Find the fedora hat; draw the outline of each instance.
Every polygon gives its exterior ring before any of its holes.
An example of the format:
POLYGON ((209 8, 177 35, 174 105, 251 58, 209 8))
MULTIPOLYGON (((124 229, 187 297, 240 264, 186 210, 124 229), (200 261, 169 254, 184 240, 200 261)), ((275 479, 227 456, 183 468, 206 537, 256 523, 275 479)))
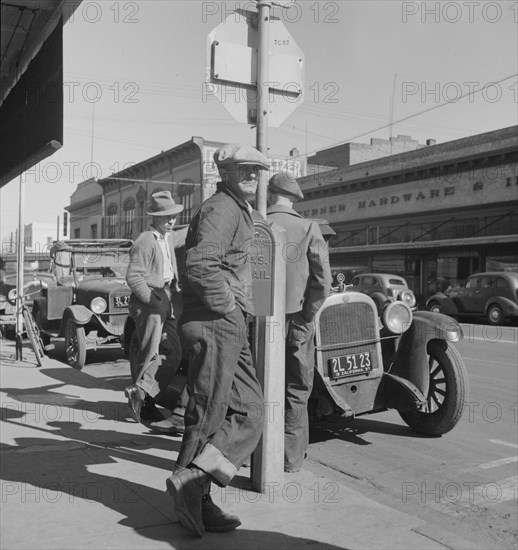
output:
POLYGON ((184 210, 184 206, 180 204, 176 204, 172 196, 170 191, 161 191, 154 193, 151 197, 151 203, 146 214, 154 216, 159 216, 174 215, 179 213, 184 210))
POLYGON ((299 199, 302 199, 304 196, 300 188, 296 179, 292 174, 279 172, 270 178, 268 186, 268 190, 277 193, 285 195, 289 195, 299 199))
POLYGON ((261 152, 254 147, 246 144, 227 144, 215 151, 214 156, 214 160, 218 168, 228 168, 234 165, 254 165, 259 167, 264 170, 269 170, 269 162, 267 157, 261 152))

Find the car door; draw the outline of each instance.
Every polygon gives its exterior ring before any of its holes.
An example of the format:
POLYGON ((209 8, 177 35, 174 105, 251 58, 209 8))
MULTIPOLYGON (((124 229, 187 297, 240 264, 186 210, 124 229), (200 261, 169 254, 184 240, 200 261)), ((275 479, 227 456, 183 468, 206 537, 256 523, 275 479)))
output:
POLYGON ((480 283, 477 289, 475 290, 473 299, 470 303, 471 311, 475 313, 485 314, 485 307, 487 302, 491 296, 494 290, 493 286, 495 283, 495 277, 487 275, 480 277, 480 283))
POLYGON ((479 289, 480 285, 480 276, 474 276, 469 278, 468 279, 463 288, 459 289, 458 293, 454 300, 455 301, 460 312, 469 313, 474 311, 474 305, 476 297, 476 294, 479 289))

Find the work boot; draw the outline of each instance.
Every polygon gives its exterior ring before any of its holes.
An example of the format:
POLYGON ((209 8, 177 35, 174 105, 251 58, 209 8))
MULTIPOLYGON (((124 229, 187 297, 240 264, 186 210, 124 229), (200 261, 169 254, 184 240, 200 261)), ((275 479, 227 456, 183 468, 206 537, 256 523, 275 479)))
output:
POLYGON ((206 530, 210 532, 227 532, 235 529, 242 524, 241 523, 238 517, 227 513, 220 509, 212 500, 211 495, 207 494, 202 497, 202 503, 201 507, 203 524, 206 530))
POLYGON ((204 492, 204 484, 208 483, 209 479, 208 475, 200 469, 194 467, 180 470, 173 474, 166 480, 167 492, 172 496, 174 503, 174 510, 181 524, 197 536, 202 537, 205 531, 202 519, 202 499, 204 492))
POLYGON ((166 418, 159 410, 156 405, 154 401, 150 396, 146 396, 145 400, 142 406, 140 413, 141 421, 148 422, 159 422, 165 420, 166 418))
POLYGON ((145 401, 146 393, 143 389, 136 385, 131 385, 126 387, 124 391, 126 396, 128 399, 128 405, 130 409, 132 415, 137 422, 141 423, 141 411, 145 401))

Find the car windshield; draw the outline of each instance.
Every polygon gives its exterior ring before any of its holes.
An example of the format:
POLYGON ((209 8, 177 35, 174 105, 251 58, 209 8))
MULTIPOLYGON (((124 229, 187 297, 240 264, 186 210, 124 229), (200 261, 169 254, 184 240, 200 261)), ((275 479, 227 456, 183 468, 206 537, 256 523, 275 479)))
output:
POLYGON ((120 277, 125 278, 128 265, 129 265, 129 253, 118 250, 113 251, 96 249, 90 253, 85 251, 73 253, 73 265, 77 274, 81 274, 84 276, 120 277))

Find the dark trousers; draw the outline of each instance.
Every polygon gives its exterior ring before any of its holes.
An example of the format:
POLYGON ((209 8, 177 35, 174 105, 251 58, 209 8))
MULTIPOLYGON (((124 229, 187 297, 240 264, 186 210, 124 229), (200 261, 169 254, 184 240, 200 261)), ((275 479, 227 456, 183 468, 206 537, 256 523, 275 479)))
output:
POLYGON ((129 313, 134 320, 139 340, 139 349, 136 362, 132 367, 132 380, 150 396, 160 398, 160 393, 165 392, 174 375, 178 369, 182 356, 182 350, 177 328, 176 319, 171 317, 172 308, 169 293, 162 289, 154 289, 153 293, 155 298, 150 304, 143 303, 132 294, 130 298, 129 313))
POLYGON ((285 436, 284 465, 286 471, 299 471, 302 465, 309 441, 308 401, 313 387, 314 361, 314 322, 308 323, 301 317, 300 313, 286 315, 286 343, 285 366, 285 436))
POLYGON ((237 307, 225 316, 217 315, 203 308, 184 310, 180 322, 180 332, 183 344, 190 357, 188 379, 189 399, 185 414, 185 430, 177 463, 177 468, 195 465, 209 474, 221 485, 226 485, 244 462, 256 448, 262 432, 264 406, 262 392, 252 360, 245 317, 241 309, 237 307))

